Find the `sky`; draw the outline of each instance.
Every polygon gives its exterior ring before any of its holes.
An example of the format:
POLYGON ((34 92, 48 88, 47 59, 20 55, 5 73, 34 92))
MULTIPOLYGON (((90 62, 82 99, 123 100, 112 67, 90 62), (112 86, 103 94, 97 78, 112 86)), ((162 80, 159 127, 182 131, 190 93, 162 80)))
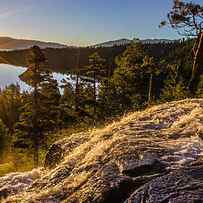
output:
MULTIPOLYGON (((164 38, 173 39, 180 38, 176 32, 169 28, 158 28, 159 22, 167 18, 166 17, 167 13, 170 9, 172 5, 172 0, 0 0, 0 36, 8 36, 16 38, 32 39, 62 43, 70 45, 75 45, 79 46, 95 44, 101 42, 123 38, 138 38, 142 39, 151 38, 164 38)), ((196 0, 196 2, 200 2, 203 0, 196 0)))

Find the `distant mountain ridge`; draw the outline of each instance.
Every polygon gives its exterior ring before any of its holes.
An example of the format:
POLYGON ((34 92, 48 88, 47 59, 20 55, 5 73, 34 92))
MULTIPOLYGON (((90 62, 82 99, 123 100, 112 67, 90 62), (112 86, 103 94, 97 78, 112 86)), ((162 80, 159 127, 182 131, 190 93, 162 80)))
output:
POLYGON ((23 49, 27 49, 35 45, 36 45, 43 49, 46 48, 67 48, 67 46, 59 43, 50 42, 46 42, 35 40, 17 39, 9 37, 0 37, 0 49, 5 50, 10 50, 23 49))
MULTIPOLYGON (((101 43, 91 46, 91 47, 95 48, 102 47, 109 47, 118 46, 122 46, 130 44, 133 40, 127 39, 123 38, 125 39, 122 39, 110 41, 105 42, 101 43)), ((162 39, 142 39, 144 40, 139 40, 144 44, 151 44, 166 43, 172 43, 178 41, 178 40, 162 39)))
MULTIPOLYGON (((13 50, 28 49, 33 46, 36 45, 43 49, 48 48, 56 48, 60 49, 70 47, 68 46, 63 44, 52 42, 46 42, 37 40, 17 39, 9 37, 0 37, 0 50, 13 50)), ((106 47, 121 46, 125 46, 131 43, 133 40, 123 38, 123 39, 114 40, 96 44, 94 45, 89 46, 87 47, 93 48, 106 47)), ((177 41, 179 40, 161 39, 142 39, 144 40, 139 40, 144 44, 149 44, 168 43, 172 43, 177 41)))
POLYGON ((121 39, 117 40, 109 41, 101 43, 91 46, 92 47, 96 48, 99 47, 108 47, 117 46, 121 46, 129 44, 133 41, 132 40, 126 39, 121 39))

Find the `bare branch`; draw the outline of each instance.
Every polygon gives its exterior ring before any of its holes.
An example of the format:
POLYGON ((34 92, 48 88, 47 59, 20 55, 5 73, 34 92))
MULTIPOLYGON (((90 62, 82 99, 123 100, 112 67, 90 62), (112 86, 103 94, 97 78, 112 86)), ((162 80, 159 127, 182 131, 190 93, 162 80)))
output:
POLYGON ((173 6, 171 10, 167 15, 168 19, 167 21, 163 21, 160 25, 160 27, 170 24, 171 27, 179 31, 178 32, 178 33, 185 36, 197 36, 203 31, 202 27, 203 23, 203 6, 201 6, 198 4, 192 3, 188 3, 181 0, 174 0, 173 6))

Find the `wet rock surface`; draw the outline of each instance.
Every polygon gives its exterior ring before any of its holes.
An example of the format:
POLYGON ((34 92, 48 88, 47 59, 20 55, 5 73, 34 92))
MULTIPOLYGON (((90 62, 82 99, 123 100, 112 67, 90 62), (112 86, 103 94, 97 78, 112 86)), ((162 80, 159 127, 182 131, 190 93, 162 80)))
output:
POLYGON ((202 139, 203 125, 203 100, 194 99, 169 103, 153 107, 142 112, 138 112, 128 115, 119 122, 114 123, 103 129, 94 130, 90 132, 76 134, 59 141, 52 146, 47 154, 45 164, 45 168, 41 170, 39 176, 30 179, 29 173, 21 173, 21 178, 17 178, 18 174, 9 174, 5 177, 0 178, 0 196, 5 203, 36 203, 44 202, 55 203, 122 203, 182 203, 203 202, 203 143, 202 139), (21 187, 17 186, 21 183, 21 187))

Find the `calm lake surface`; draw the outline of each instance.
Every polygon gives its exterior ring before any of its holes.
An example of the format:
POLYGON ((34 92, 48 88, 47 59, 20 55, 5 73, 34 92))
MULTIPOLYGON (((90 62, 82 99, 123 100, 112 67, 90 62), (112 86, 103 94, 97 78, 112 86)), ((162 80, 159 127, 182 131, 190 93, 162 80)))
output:
POLYGON ((9 85, 12 84, 20 83, 18 84, 20 85, 22 89, 26 89, 29 88, 25 83, 20 80, 18 76, 23 73, 26 69, 27 68, 12 66, 13 65, 4 64, 0 64, 0 88, 4 88, 9 85))
MULTIPOLYGON (((27 69, 23 67, 12 66, 14 65, 2 64, 0 64, 0 88, 4 88, 9 85, 18 83, 20 86, 22 90, 27 90, 27 91, 31 90, 31 87, 30 87, 24 83, 24 82, 19 79, 19 75, 20 75, 27 69)), ((57 73, 53 73, 53 77, 60 83, 61 80, 65 78, 68 80, 74 85, 74 81, 69 77, 71 76, 64 76, 63 74, 57 73)))

